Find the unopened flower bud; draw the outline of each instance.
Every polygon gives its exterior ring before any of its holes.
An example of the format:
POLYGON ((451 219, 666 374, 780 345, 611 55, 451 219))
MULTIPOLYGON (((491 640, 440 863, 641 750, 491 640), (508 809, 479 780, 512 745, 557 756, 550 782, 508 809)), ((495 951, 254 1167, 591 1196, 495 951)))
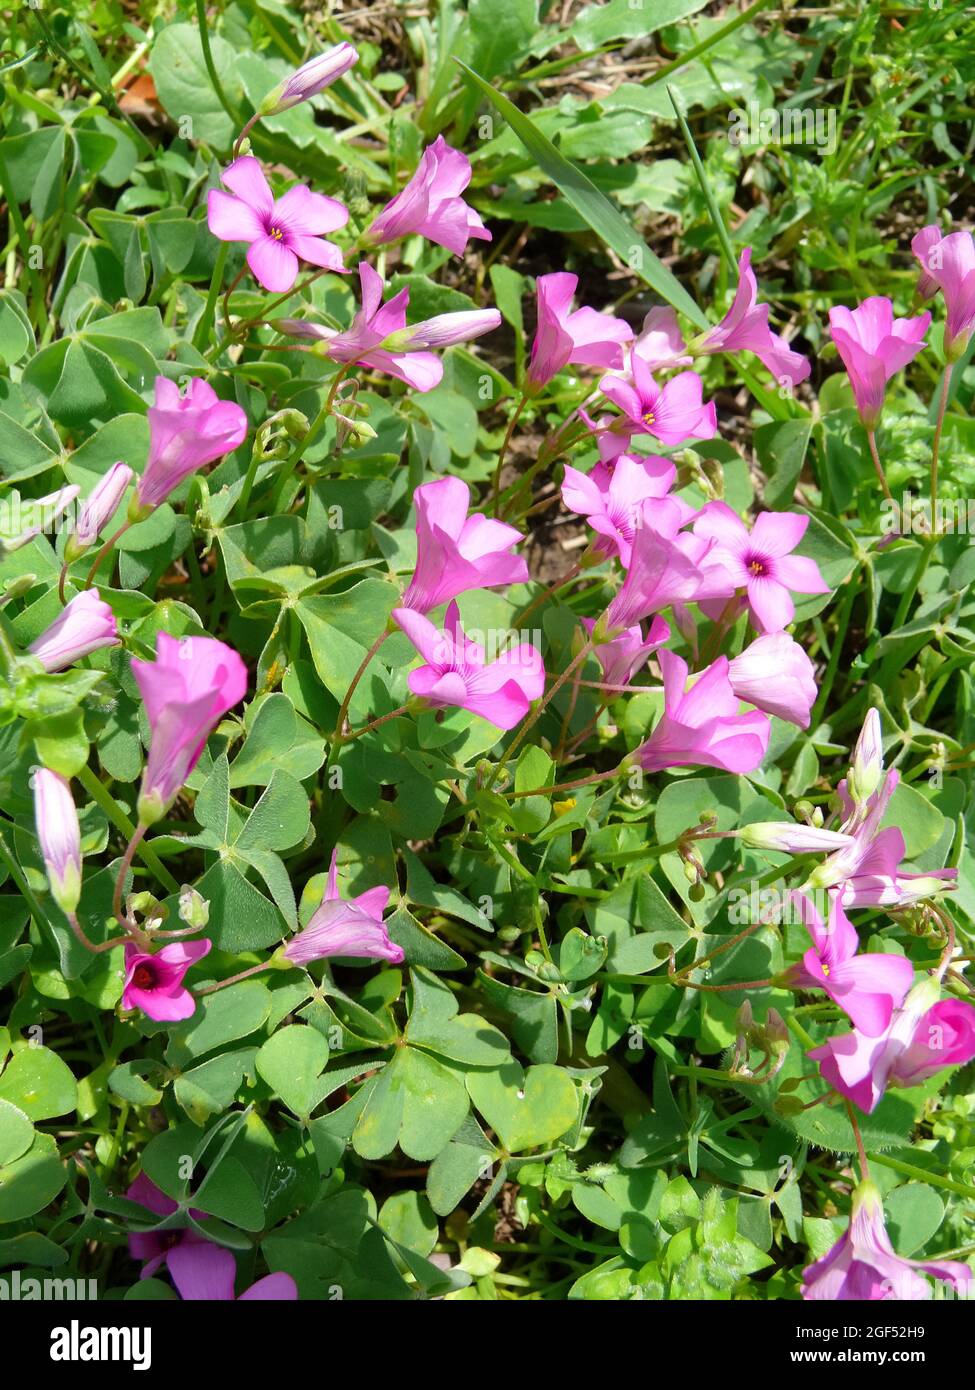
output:
POLYGON ((179 898, 178 914, 181 920, 189 926, 198 929, 202 929, 208 925, 209 917, 209 902, 196 889, 189 885, 183 885, 179 898))

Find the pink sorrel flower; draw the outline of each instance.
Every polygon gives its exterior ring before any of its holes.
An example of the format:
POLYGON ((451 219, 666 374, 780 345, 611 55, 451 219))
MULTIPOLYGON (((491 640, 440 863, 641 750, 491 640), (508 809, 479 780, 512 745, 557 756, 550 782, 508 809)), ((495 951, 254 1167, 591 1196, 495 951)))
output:
POLYGON ((162 631, 157 636, 155 663, 134 659, 130 663, 146 709, 151 732, 151 745, 138 800, 140 824, 149 825, 160 819, 175 798, 198 761, 209 736, 221 717, 245 696, 248 671, 236 651, 218 640, 205 637, 175 638, 162 631))
POLYGON ((855 805, 848 794, 846 781, 842 781, 838 788, 846 813, 841 829, 853 837, 852 844, 832 855, 810 873, 806 887, 836 890, 844 907, 906 906, 953 886, 958 870, 946 869, 927 874, 900 873, 899 867, 906 854, 903 833, 895 826, 879 829, 899 780, 899 773, 892 769, 873 793, 855 805))
POLYGON ((428 348, 442 348, 475 338, 496 328, 502 320, 496 310, 467 311, 441 315, 408 327, 405 321, 410 292, 405 287, 386 303, 382 301, 384 286, 383 278, 364 260, 359 266, 362 305, 349 329, 341 331, 301 320, 280 320, 277 325, 281 331, 300 336, 311 336, 319 340, 327 357, 340 363, 352 363, 379 371, 403 381, 419 391, 428 391, 440 383, 443 373, 442 363, 428 348))
MULTIPOLYGON (((629 567, 635 533, 641 523, 643 504, 646 500, 666 497, 676 478, 676 467, 668 461, 654 456, 644 459, 623 453, 611 468, 600 463, 587 475, 566 464, 561 491, 565 505, 578 514, 586 516, 588 523, 600 536, 596 549, 609 556, 618 555, 624 567, 629 567)), ((694 509, 677 497, 668 499, 680 509, 682 525, 694 515, 694 509)))
MULTIPOLYGON (((608 695, 629 684, 635 674, 645 665, 651 654, 670 638, 671 632, 669 625, 657 615, 651 621, 646 639, 639 624, 623 630, 609 640, 593 647, 593 653, 601 668, 608 695)), ((591 636, 596 624, 594 619, 583 618, 582 623, 591 636)))
POLYGON ((235 1295, 236 1262, 231 1252, 208 1241, 180 1242, 168 1252, 167 1265, 172 1280, 183 1301, 296 1301, 298 1297, 297 1287, 292 1276, 284 1272, 276 1272, 259 1279, 239 1295, 235 1295))
POLYGON ((837 898, 832 897, 828 920, 824 923, 811 897, 794 891, 789 895, 814 944, 781 978, 786 987, 802 990, 821 989, 850 1017, 856 1029, 870 1037, 877 1037, 888 1028, 895 1008, 901 1005, 913 981, 913 966, 907 958, 896 954, 868 953, 858 954, 859 938, 837 898))
POLYGON ((630 755, 627 761, 638 764, 648 773, 678 766, 711 766, 728 772, 747 773, 759 766, 767 748, 770 729, 769 719, 760 712, 738 713, 739 703, 728 678, 728 660, 721 656, 696 677, 691 689, 687 691, 688 665, 674 653, 664 649, 658 654, 664 685, 664 711, 649 738, 630 755))
POLYGON ((830 332, 850 379, 858 411, 865 428, 875 430, 881 416, 887 381, 909 363, 925 345, 924 338, 932 319, 928 311, 913 319, 895 319, 891 299, 881 296, 866 298, 854 311, 839 305, 829 310, 830 332))
POLYGON ((973 1278, 969 1267, 959 1262, 940 1260, 909 1260, 896 1255, 885 1226, 881 1192, 872 1183, 864 1181, 858 1186, 853 1195, 849 1229, 824 1256, 803 1271, 802 1297, 807 1300, 846 1301, 923 1301, 933 1298, 932 1286, 922 1273, 950 1283, 959 1295, 966 1296, 973 1278))
POLYGON ((413 577, 402 599, 402 606, 424 614, 471 589, 528 582, 529 576, 526 560, 510 553, 512 547, 523 538, 516 528, 477 513, 467 517, 471 491, 464 481, 453 475, 418 486, 413 497, 416 510, 417 562, 413 577))
POLYGON ((840 785, 846 818, 853 816, 854 807, 867 802, 879 786, 883 775, 883 746, 882 729, 879 712, 876 708, 871 708, 866 716, 854 749, 849 775, 840 785))
POLYGON ((344 227, 349 213, 339 201, 311 191, 306 185, 297 185, 275 200, 258 160, 250 156, 239 157, 221 173, 221 180, 234 196, 217 189, 208 193, 208 224, 210 232, 223 241, 248 242, 247 263, 258 282, 269 291, 280 294, 292 288, 299 274, 299 259, 339 273, 345 269, 341 249, 323 235, 344 227))
MULTIPOLYGON (((134 1261, 144 1262, 140 1275, 141 1279, 149 1278, 166 1262, 173 1249, 184 1244, 200 1244, 205 1238, 193 1229, 184 1227, 159 1231, 131 1232, 128 1237, 129 1252, 134 1261)), ((178 1203, 162 1192, 143 1171, 139 1173, 124 1195, 161 1218, 168 1217, 178 1210, 178 1203)), ((190 1214, 197 1220, 206 1219, 206 1213, 190 1208, 190 1214)))
POLYGON ((263 99, 259 108, 260 115, 272 115, 277 114, 320 93, 350 70, 358 61, 358 52, 349 42, 342 42, 317 55, 302 65, 263 99))
POLYGON ((100 598, 97 589, 82 591, 71 599, 54 622, 37 637, 27 650, 50 672, 61 671, 77 660, 105 647, 118 645, 119 639, 115 618, 109 605, 100 598))
POLYGON ((622 344, 633 339, 633 330, 625 321, 586 307, 571 311, 571 303, 578 284, 578 277, 565 271, 539 276, 536 281, 537 323, 527 377, 532 388, 538 390, 566 366, 572 364, 607 368, 623 366, 622 344))
POLYGON ((441 135, 424 150, 417 170, 406 186, 383 208, 366 233, 368 242, 375 245, 386 244, 411 234, 418 234, 458 255, 463 255, 471 238, 490 241, 492 237, 476 211, 469 207, 461 196, 471 180, 471 163, 464 154, 448 145, 441 135))
POLYGON ((787 633, 780 631, 758 637, 740 654, 729 662, 729 678, 737 696, 769 714, 773 714, 804 729, 809 727, 811 710, 817 698, 817 690, 812 663, 803 648, 787 633))
POLYGON ((758 286, 751 265, 751 248, 745 248, 741 253, 738 265, 739 282, 731 308, 720 323, 689 345, 696 354, 729 353, 745 350, 753 352, 781 386, 793 388, 809 376, 812 367, 808 359, 791 348, 783 337, 772 332, 768 325, 769 305, 757 303, 758 286))
POLYGON ((349 900, 343 900, 337 888, 337 848, 332 855, 326 888, 321 902, 306 927, 289 940, 282 950, 283 957, 295 965, 306 965, 312 961, 336 956, 369 959, 380 959, 398 963, 404 959, 404 951, 391 940, 382 919, 390 894, 389 887, 377 886, 349 900))
POLYGON ((178 1021, 191 1017, 196 1007, 195 997, 182 983, 187 970, 210 951, 212 944, 209 939, 202 938, 191 942, 172 942, 154 954, 143 952, 130 941, 125 948, 125 981, 122 996, 122 1007, 127 1010, 139 1009, 154 1021, 178 1021))
POLYGON ((693 525, 694 534, 715 542, 715 549, 709 557, 709 563, 723 566, 729 580, 729 592, 744 589, 755 626, 763 633, 773 633, 783 629, 794 619, 794 605, 790 591, 806 594, 823 594, 831 592, 813 559, 791 554, 802 538, 808 526, 810 517, 788 512, 763 512, 758 516, 750 533, 741 518, 723 501, 712 501, 702 508, 693 525))
POLYGON ((243 442, 247 433, 247 418, 242 408, 235 403, 221 400, 210 385, 201 379, 190 380, 185 395, 181 396, 176 383, 159 376, 155 383, 155 403, 149 408, 150 448, 146 467, 137 485, 134 506, 142 515, 162 503, 192 473, 202 466, 233 451, 243 442))
POLYGON ((930 298, 940 289, 944 296, 947 312, 944 341, 945 356, 950 363, 959 359, 966 349, 975 321, 975 242, 970 231, 960 231, 943 235, 937 225, 928 225, 912 239, 912 251, 923 269, 917 289, 922 298, 930 298))
POLYGON ((488 663, 483 646, 468 639, 463 630, 456 601, 447 607, 443 631, 438 630, 426 617, 408 608, 394 608, 392 616, 414 644, 427 664, 409 672, 408 683, 411 691, 435 707, 460 707, 480 716, 504 730, 511 729, 525 717, 532 702, 542 696, 545 680, 544 664, 536 647, 522 643, 512 650, 506 650, 494 661, 488 663))
POLYGON ((65 551, 65 559, 69 563, 80 555, 96 541, 101 530, 114 515, 134 475, 133 469, 120 460, 110 467, 96 485, 86 500, 79 515, 74 531, 68 540, 65 551))
POLYGON ((64 912, 73 912, 77 907, 81 892, 82 861, 79 820, 68 782, 61 775, 42 767, 34 772, 32 780, 38 841, 53 897, 64 912))
POLYGON ((594 628, 595 639, 601 642, 674 604, 683 604, 699 598, 714 596, 713 581, 723 582, 723 572, 709 570, 707 563, 713 543, 691 534, 679 534, 685 513, 674 498, 643 502, 630 552, 629 566, 622 586, 594 628))
POLYGON ((625 434, 646 433, 655 437, 666 447, 674 447, 689 439, 708 440, 716 434, 716 410, 713 402, 703 403, 701 378, 693 371, 682 372, 661 386, 657 384, 649 368, 639 355, 631 354, 629 376, 606 374, 600 381, 600 389, 623 413, 623 418, 612 427, 615 432, 625 434))
POLYGON ((975 1058, 975 1008, 959 999, 940 999, 940 982, 929 976, 911 989, 901 1008, 895 1011, 887 1028, 879 1036, 869 1036, 860 1028, 833 1038, 807 1054, 819 1064, 823 1079, 865 1113, 873 1112, 888 1086, 914 1087, 949 1066, 961 1065, 975 1058))

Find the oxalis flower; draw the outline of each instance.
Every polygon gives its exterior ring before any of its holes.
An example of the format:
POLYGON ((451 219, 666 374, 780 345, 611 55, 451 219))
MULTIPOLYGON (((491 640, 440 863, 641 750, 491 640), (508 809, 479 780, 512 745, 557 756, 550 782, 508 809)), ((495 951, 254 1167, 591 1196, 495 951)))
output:
POLYGON ((888 1086, 914 1087, 949 1066, 961 1065, 975 1058, 975 1008, 959 999, 940 999, 941 990, 939 980, 929 977, 916 984, 880 1035, 868 1035, 860 1026, 845 1034, 829 1038, 826 1043, 807 1054, 819 1064, 823 1079, 865 1113, 873 1112, 888 1086))
POLYGON ((138 800, 139 823, 147 826, 162 818, 200 758, 210 733, 225 713, 244 697, 248 673, 239 655, 228 645, 207 637, 176 638, 162 632, 157 635, 156 663, 134 659, 130 663, 146 709, 151 732, 150 749, 138 800))
POLYGON ((247 416, 237 403, 221 400, 210 385, 201 379, 190 379, 185 395, 181 395, 176 384, 162 376, 155 380, 155 401, 148 411, 150 434, 149 457, 130 508, 130 519, 137 520, 159 505, 192 473, 202 466, 224 456, 240 446, 247 434, 247 416))
POLYGON ((298 1301, 298 1289, 293 1277, 285 1272, 275 1272, 256 1281, 239 1295, 234 1292, 237 1270, 235 1258, 231 1252, 208 1241, 180 1242, 168 1253, 167 1266, 173 1282, 183 1301, 298 1301))
POLYGON ((536 281, 537 325, 526 379, 533 390, 539 390, 568 364, 607 368, 622 367, 624 359, 622 345, 633 338, 633 330, 625 321, 584 306, 571 312, 571 305, 578 283, 578 277, 565 271, 538 276, 536 281))
POLYGON ((38 840, 53 897, 64 912, 74 912, 80 899, 82 879, 82 858, 79 820, 68 782, 57 773, 42 767, 33 772, 32 782, 38 840))
POLYGON ((275 199, 258 160, 248 155, 237 159, 221 173, 221 180, 232 194, 212 189, 208 195, 208 226, 212 234, 224 241, 249 243, 246 260, 257 281, 268 291, 279 293, 289 290, 297 280, 300 260, 340 273, 345 270, 341 249, 323 236, 344 227, 349 218, 346 208, 336 200, 313 192, 306 185, 296 185, 280 198, 275 199))
POLYGON ((751 248, 745 248, 741 253, 738 264, 739 282, 731 308, 719 323, 688 346, 697 356, 718 353, 733 353, 744 350, 754 353, 779 384, 792 389, 810 375, 811 365, 806 357, 792 349, 783 337, 772 332, 769 326, 769 305, 757 303, 758 290, 756 278, 751 266, 751 248))
POLYGON ((709 556, 709 565, 722 567, 727 577, 729 594, 743 589, 755 625, 760 632, 771 633, 782 630, 793 620, 795 611, 790 591, 806 594, 828 594, 830 590, 813 559, 791 554, 804 536, 810 517, 793 513, 766 511, 758 516, 750 532, 737 514, 723 501, 712 501, 702 508, 693 524, 694 535, 713 541, 715 548, 709 556))
POLYGON ((940 1260, 909 1260, 896 1255, 885 1226, 881 1193, 873 1183, 864 1181, 853 1193, 849 1229, 824 1256, 803 1271, 802 1297, 807 1300, 850 1301, 919 1301, 932 1299, 934 1289, 924 1274, 950 1283, 958 1295, 967 1296, 973 1276, 968 1266, 959 1262, 940 1260))
POLYGON ((182 983, 188 969, 212 949, 210 939, 202 938, 196 941, 170 943, 154 954, 143 952, 131 942, 125 946, 125 979, 122 996, 122 1008, 128 1010, 140 1010, 155 1021, 178 1021, 191 1017, 196 1007, 195 997, 182 983))
POLYGON ((402 599, 402 606, 424 614, 468 590, 528 582, 529 574, 525 559, 510 553, 512 547, 524 538, 516 528, 478 513, 468 516, 471 489, 458 477, 449 476, 417 487, 413 498, 416 511, 417 561, 413 577, 402 599))
POLYGON ((917 289, 922 298, 930 298, 940 289, 944 297, 947 313, 944 338, 944 351, 947 362, 954 362, 964 354, 975 323, 975 242, 970 231, 958 231, 943 235, 937 225, 929 225, 916 234, 911 243, 912 251, 923 269, 917 289))
POLYGON ((313 961, 335 956, 385 960, 396 964, 404 959, 404 951, 391 940, 382 919, 391 892, 385 885, 372 888, 350 900, 342 900, 337 881, 337 848, 331 859, 326 889, 321 902, 306 927, 293 936, 281 950, 281 957, 296 965, 305 965, 313 961))
MULTIPOLYGON (((595 549, 608 556, 618 556, 625 568, 630 565, 634 538, 642 518, 642 504, 649 499, 658 499, 667 496, 676 478, 676 467, 667 460, 654 456, 644 459, 623 453, 611 468, 601 462, 587 475, 569 465, 565 466, 561 493, 566 506, 586 518, 589 525, 599 534, 595 549)), ((694 509, 680 498, 673 497, 668 500, 679 509, 681 525, 694 515, 694 509)))
MULTIPOLYGON (((661 617, 655 616, 650 623, 646 639, 639 624, 623 630, 609 640, 594 646, 593 653, 601 668, 608 696, 617 693, 613 688, 628 685, 636 673, 645 665, 649 658, 671 635, 670 627, 661 617)), ((581 618, 583 625, 591 636, 596 626, 595 619, 581 618)))
POLYGON ((888 1028, 894 1011, 903 1001, 913 981, 913 966, 907 958, 896 954, 872 953, 858 954, 860 938, 835 896, 831 902, 828 920, 825 924, 811 899, 805 894, 794 892, 789 895, 814 943, 799 962, 788 968, 779 979, 786 987, 800 990, 821 989, 849 1016, 856 1028, 866 1036, 877 1037, 888 1028))
POLYGON ((545 682, 544 664, 536 648, 529 644, 520 644, 513 650, 505 651, 493 662, 487 662, 483 646, 468 639, 463 630, 456 601, 447 607, 443 631, 438 630, 426 617, 408 608, 394 608, 392 616, 414 644, 427 664, 410 672, 408 682, 410 690, 434 707, 460 707, 480 716, 504 730, 511 729, 525 717, 532 702, 542 695, 545 682))
POLYGON ((348 72, 358 61, 358 52, 349 42, 342 42, 307 61, 267 95, 258 108, 260 115, 275 115, 320 93, 348 72))
POLYGON ((132 469, 120 460, 109 468, 89 495, 81 510, 73 533, 69 536, 65 549, 65 562, 71 563, 94 543, 102 529, 115 514, 130 483, 135 475, 132 469))
POLYGON ((599 380, 601 393, 621 410, 623 416, 611 428, 612 432, 623 435, 650 434, 667 447, 674 447, 687 440, 705 440, 713 438, 717 428, 714 402, 703 403, 703 382, 694 371, 682 372, 661 386, 655 380, 648 366, 639 355, 631 353, 628 376, 608 374, 599 380))
POLYGON ((421 392, 433 389, 443 378, 443 364, 429 348, 439 349, 471 340, 497 328, 502 320, 497 310, 460 311, 437 316, 408 327, 405 321, 410 292, 405 288, 384 304, 382 298, 385 286, 381 276, 364 260, 359 266, 362 305, 349 329, 342 331, 302 320, 285 319, 275 322, 280 331, 296 336, 313 337, 319 341, 322 353, 332 361, 359 365, 399 379, 421 392))
POLYGON ((925 345, 924 338, 932 319, 929 312, 912 319, 895 319, 891 299, 881 296, 865 299, 855 310, 835 305, 829 312, 830 332, 848 374, 861 420, 868 431, 876 428, 882 412, 887 381, 913 359, 925 345))
MULTIPOLYGON (((200 1244, 205 1238, 193 1229, 184 1227, 159 1231, 131 1232, 128 1237, 129 1252, 134 1261, 143 1262, 140 1279, 150 1278, 167 1260, 173 1249, 184 1244, 200 1244)), ((141 1172, 125 1192, 126 1198, 146 1208, 155 1215, 163 1219, 179 1210, 177 1201, 165 1195, 145 1173, 141 1172)), ((190 1215, 197 1220, 206 1220, 206 1213, 190 1208, 190 1215)))
POLYGON ((687 691, 688 667, 682 659, 668 650, 661 650, 657 657, 664 681, 664 711, 649 738, 624 760, 626 765, 636 764, 648 773, 679 766, 708 766, 735 773, 748 773, 759 766, 767 750, 770 728, 768 717, 759 712, 739 713, 739 703, 728 678, 728 660, 721 656, 696 677, 687 691))
POLYGON ((729 663, 729 678, 737 696, 767 713, 775 715, 804 729, 809 727, 811 711, 818 694, 812 663, 803 648, 787 633, 780 631, 759 637, 729 663))
POLYGON ((97 589, 82 591, 69 601, 56 620, 29 645, 28 652, 37 659, 48 672, 61 671, 83 657, 103 648, 120 644, 116 621, 110 606, 101 599, 97 589))
POLYGON ((418 234, 458 255, 465 253, 469 239, 492 240, 478 213, 467 205, 461 195, 471 180, 471 163, 464 154, 448 145, 442 135, 424 150, 416 172, 401 192, 386 204, 367 230, 363 241, 371 245, 383 245, 411 234, 418 234))

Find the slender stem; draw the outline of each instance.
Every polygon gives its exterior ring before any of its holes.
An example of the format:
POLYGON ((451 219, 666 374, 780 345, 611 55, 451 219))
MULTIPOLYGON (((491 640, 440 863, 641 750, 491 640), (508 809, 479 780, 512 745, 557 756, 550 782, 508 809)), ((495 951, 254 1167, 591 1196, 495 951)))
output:
POLYGON ((128 930, 132 930, 134 925, 123 911, 122 906, 122 899, 126 877, 131 867, 132 861, 139 844, 143 839, 147 827, 140 823, 136 828, 127 845, 120 866, 116 882, 113 900, 113 912, 120 923, 128 930))
POLYGON ((407 712, 409 707, 406 703, 391 712, 376 718, 364 725, 345 734, 343 741, 348 742, 362 735, 375 729, 407 712))
POLYGON ((236 160, 239 156, 242 145, 251 130, 261 118, 260 112, 255 112, 243 127, 235 143, 233 150, 233 158, 236 160))
POLYGON ((891 1157, 885 1154, 875 1153, 869 1156, 873 1163, 889 1168, 903 1175, 937 1187, 963 1195, 970 1200, 975 1199, 975 1186, 965 1184, 891 1157))
POLYGON ((63 605, 65 602, 65 587, 68 570, 68 564, 65 562, 62 566, 59 574, 58 589, 59 600, 63 605))
MULTIPOLYGON (((78 780, 123 836, 129 839, 135 834, 136 826, 118 804, 94 772, 86 764, 77 774, 78 780)), ((138 846, 138 855, 170 893, 179 893, 180 885, 161 861, 148 843, 141 841, 138 846)))
POLYGON ((105 557, 114 546, 118 540, 132 525, 132 521, 126 520, 123 524, 104 544, 98 552, 87 576, 84 587, 88 589, 92 586, 97 571, 105 557))
POLYGON ((207 21, 205 0, 196 0, 196 10, 198 21, 200 37, 204 60, 213 89, 223 109, 236 125, 240 115, 229 102, 216 69, 212 55, 207 21))
POLYGON ((210 994, 270 968, 270 962, 262 962, 212 985, 193 991, 197 997, 210 994))
POLYGON ((66 912, 66 916, 78 941, 87 949, 94 953, 101 953, 124 944, 130 939, 128 935, 107 940, 101 943, 93 943, 85 932, 74 912, 66 912))
POLYGON ((934 554, 937 544, 937 536, 932 534, 921 539, 922 551, 910 580, 898 604, 891 631, 898 629, 906 620, 920 584, 934 554))
POLYGON ((506 798, 514 799, 569 791, 616 777, 620 771, 618 767, 611 770, 568 782, 531 789, 526 791, 505 793, 506 798))
POLYGON ((549 586, 543 589, 516 618, 516 623, 519 628, 523 626, 528 617, 549 597, 553 596, 562 588, 566 586, 579 576, 583 569, 582 564, 578 563, 549 586))
POLYGON ((566 751, 566 761, 570 761, 577 748, 597 729, 600 718, 608 707, 609 700, 604 698, 590 723, 581 731, 569 745, 566 751))
POLYGON ((930 479, 932 531, 938 533, 937 501, 938 495, 938 468, 940 447, 949 395, 952 372, 951 363, 944 367, 941 385, 939 404, 932 447, 930 479))
POLYGON ((874 429, 867 429, 867 437, 872 461, 884 495, 892 503, 894 500, 884 473, 877 446, 875 433, 874 429))
POLYGON ((531 714, 526 720, 508 748, 496 764, 489 779, 483 789, 488 792, 492 789, 502 770, 540 717, 546 707, 578 667, 580 667, 593 650, 593 641, 591 637, 555 683, 547 695, 540 700, 531 714))
POLYGON ((340 708, 332 741, 333 750, 345 741, 346 736, 344 732, 346 719, 351 701, 358 684, 372 660, 383 644, 391 634, 391 630, 387 626, 366 653, 349 686, 340 708))
POLYGON ((582 669, 580 665, 573 679, 569 700, 563 718, 559 737, 559 741, 555 755, 555 761, 560 762, 564 755, 564 746, 569 733, 570 724, 577 705, 580 687, 582 669))
POLYGON ((215 321, 216 306, 223 280, 224 271, 229 251, 229 242, 219 242, 206 303, 193 335, 193 346, 200 352, 215 321))
POLYGON ((231 340, 236 336, 234 328, 231 322, 230 297, 243 278, 248 268, 245 262, 223 295, 223 307, 224 329, 225 333, 231 340))
POLYGON ((844 1099, 844 1103, 856 1142, 862 1179, 865 1183, 870 1180, 869 1166, 862 1136, 853 1106, 849 1100, 844 1099))
POLYGON ((493 515, 498 516, 500 510, 501 478, 504 461, 517 423, 529 399, 528 394, 523 392, 509 420, 499 453, 493 481, 493 515))

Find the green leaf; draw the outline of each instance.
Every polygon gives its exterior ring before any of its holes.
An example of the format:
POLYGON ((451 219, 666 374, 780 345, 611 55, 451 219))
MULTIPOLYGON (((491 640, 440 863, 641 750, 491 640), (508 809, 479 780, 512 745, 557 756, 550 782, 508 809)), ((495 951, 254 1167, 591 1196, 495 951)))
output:
MULTIPOLYGON (((198 28, 190 24, 178 23, 164 28, 152 45, 149 66, 160 102, 176 123, 190 119, 191 129, 185 132, 188 138, 202 141, 220 150, 228 148, 236 129, 215 93, 205 62, 198 28)), ((209 35, 212 58, 224 90, 231 102, 239 102, 243 94, 236 70, 235 52, 229 43, 212 31, 209 35)))
POLYGON ((30 1148, 34 1137, 34 1130, 30 1118, 17 1106, 7 1100, 0 1100, 0 1165, 6 1164, 18 1158, 30 1148))
POLYGON ((888 1227, 895 1249, 900 1256, 908 1257, 924 1247, 941 1226, 945 1213, 945 1205, 940 1197, 931 1187, 919 1182, 912 1182, 894 1190, 884 1199, 888 1227))
POLYGON ((0 1222, 20 1221, 34 1215, 52 1202, 64 1186, 67 1179, 66 1170, 59 1157, 55 1141, 49 1134, 35 1133, 32 1145, 25 1153, 8 1164, 0 1165, 0 1222))
POLYGON ((530 1066, 526 1072, 513 1060, 494 1071, 469 1072, 466 1078, 468 1091, 476 1107, 498 1135, 508 1152, 513 1154, 554 1141, 566 1132, 578 1119, 579 1101, 575 1086, 565 1071, 554 1065, 530 1066))
POLYGON ((19 1108, 34 1122, 74 1112, 77 1102, 77 1085, 74 1075, 57 1054, 45 1047, 28 1046, 15 1053, 0 1077, 0 1099, 9 1101, 19 1108))
POLYGON ((320 1102, 324 1093, 320 1074, 328 1062, 329 1050, 326 1040, 316 1029, 305 1025, 291 1025, 277 1031, 258 1051, 255 1064, 258 1072, 276 1095, 299 1117, 306 1119, 320 1102))
POLYGON ((469 1104, 463 1083, 454 1072, 435 1059, 413 1048, 400 1047, 390 1062, 370 1084, 370 1093, 352 1136, 353 1148, 365 1159, 378 1159, 391 1152, 397 1143, 405 1154, 419 1161, 433 1160, 455 1134, 467 1116, 469 1104))

